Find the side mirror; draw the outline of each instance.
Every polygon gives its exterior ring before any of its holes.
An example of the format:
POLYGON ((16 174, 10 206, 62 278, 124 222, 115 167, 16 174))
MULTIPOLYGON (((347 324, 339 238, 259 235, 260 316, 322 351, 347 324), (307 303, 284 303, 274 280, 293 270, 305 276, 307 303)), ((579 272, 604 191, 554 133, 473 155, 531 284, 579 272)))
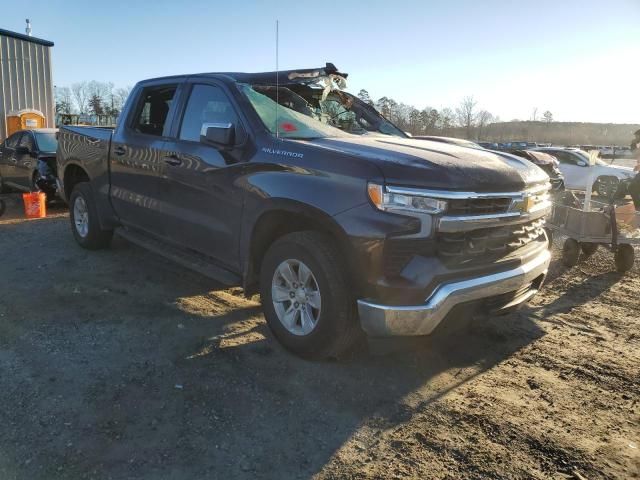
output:
POLYGON ((25 155, 30 153, 30 151, 28 147, 24 146, 17 146, 15 150, 16 154, 21 155, 25 155))
POLYGON ((202 143, 212 144, 220 146, 228 146, 233 144, 235 140, 235 129, 233 123, 204 123, 201 128, 200 139, 202 143))

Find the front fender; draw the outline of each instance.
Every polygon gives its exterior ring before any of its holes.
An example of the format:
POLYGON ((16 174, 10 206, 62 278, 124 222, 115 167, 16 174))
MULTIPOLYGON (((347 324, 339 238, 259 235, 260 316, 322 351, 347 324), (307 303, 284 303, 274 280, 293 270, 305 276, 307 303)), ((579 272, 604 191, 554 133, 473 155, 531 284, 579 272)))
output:
POLYGON ((246 165, 237 186, 244 191, 243 217, 241 229, 240 258, 246 259, 248 246, 255 226, 261 216, 270 211, 281 210, 304 216, 310 220, 324 223, 333 228, 331 218, 341 212, 367 202, 367 179, 347 174, 342 171, 319 171, 315 166, 316 160, 295 165, 266 162, 251 163, 246 165))

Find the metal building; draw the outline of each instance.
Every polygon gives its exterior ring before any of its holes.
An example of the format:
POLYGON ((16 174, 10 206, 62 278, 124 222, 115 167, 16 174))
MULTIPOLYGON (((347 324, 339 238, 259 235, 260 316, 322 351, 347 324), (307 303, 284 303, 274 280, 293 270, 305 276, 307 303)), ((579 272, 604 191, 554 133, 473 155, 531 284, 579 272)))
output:
POLYGON ((6 138, 8 129, 7 117, 26 111, 37 111, 43 114, 45 127, 54 127, 55 119, 55 105, 51 64, 51 49, 53 42, 14 32, 0 29, 0 142, 6 138))

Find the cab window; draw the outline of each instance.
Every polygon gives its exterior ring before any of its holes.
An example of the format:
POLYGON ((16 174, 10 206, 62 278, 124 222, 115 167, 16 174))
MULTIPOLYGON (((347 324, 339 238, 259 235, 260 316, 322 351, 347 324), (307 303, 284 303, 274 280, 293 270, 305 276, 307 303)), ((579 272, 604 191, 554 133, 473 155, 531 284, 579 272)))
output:
POLYGON ((166 130, 168 126, 168 116, 176 91, 176 85, 164 86, 145 88, 142 92, 140 101, 134 121, 132 126, 134 131, 144 134, 158 136, 162 136, 166 134, 166 130))
POLYGON ((195 141, 200 141, 200 136, 203 124, 210 123, 232 124, 238 128, 238 118, 232 105, 224 92, 218 87, 210 85, 205 85, 197 84, 193 86, 185 111, 179 133, 180 140, 195 141))

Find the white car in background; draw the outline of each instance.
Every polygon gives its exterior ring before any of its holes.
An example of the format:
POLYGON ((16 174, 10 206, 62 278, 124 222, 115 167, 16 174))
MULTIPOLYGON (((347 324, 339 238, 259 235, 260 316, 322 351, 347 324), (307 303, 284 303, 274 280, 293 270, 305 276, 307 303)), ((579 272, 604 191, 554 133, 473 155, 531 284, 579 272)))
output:
MULTIPOLYGON (((557 158, 559 162, 559 168, 564 176, 566 189, 573 190, 586 190, 588 185, 593 184, 593 190, 600 196, 610 199, 616 196, 621 183, 626 184, 635 176, 634 169, 627 167, 612 165, 598 158, 594 158, 586 151, 571 147, 544 147, 533 149, 550 154, 557 158)), ((626 185, 623 185, 619 192, 626 192, 626 185)))

